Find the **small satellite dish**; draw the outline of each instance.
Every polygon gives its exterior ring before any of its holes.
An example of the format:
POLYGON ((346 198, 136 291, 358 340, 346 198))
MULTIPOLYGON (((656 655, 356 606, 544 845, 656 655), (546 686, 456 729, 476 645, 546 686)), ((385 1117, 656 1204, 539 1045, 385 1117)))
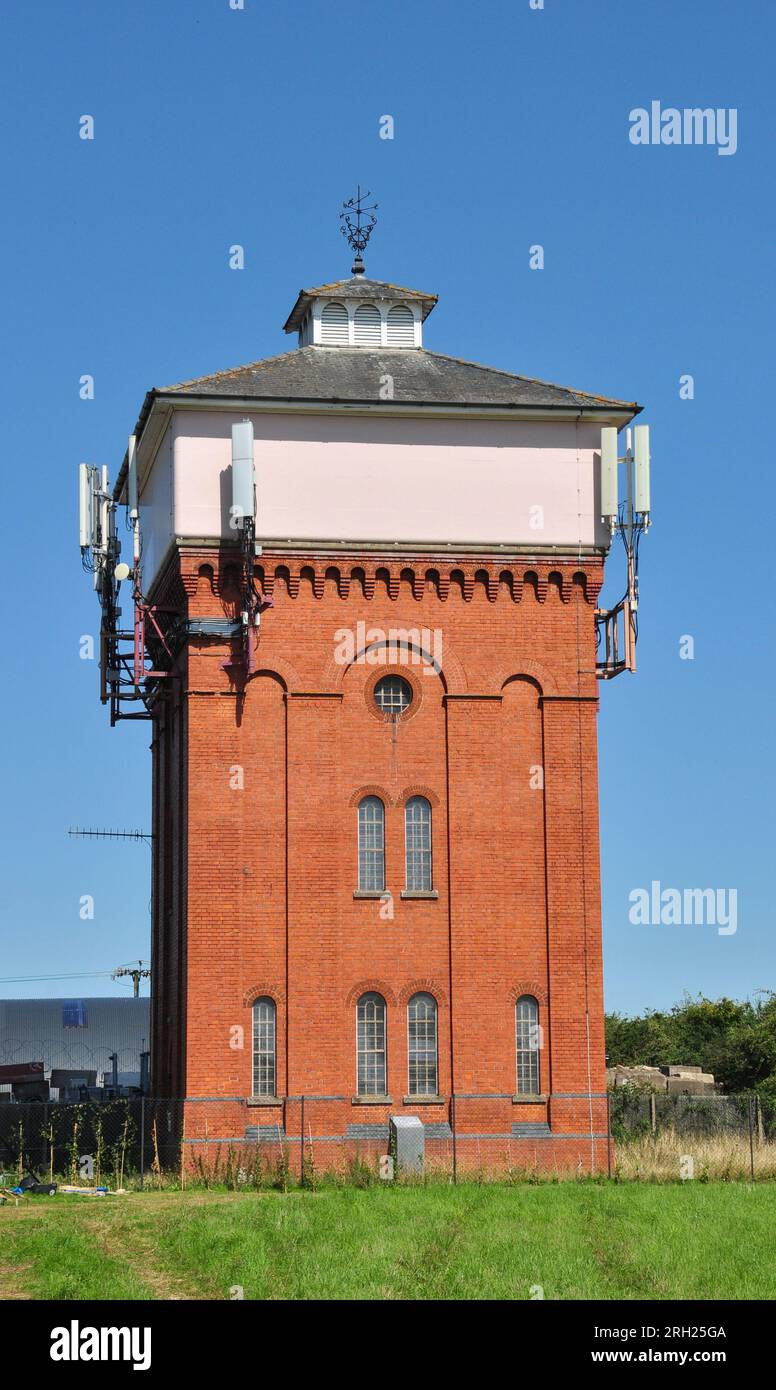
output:
POLYGON ((117 581, 121 582, 129 578, 130 572, 130 566, 124 562, 121 562, 116 565, 114 573, 117 581))

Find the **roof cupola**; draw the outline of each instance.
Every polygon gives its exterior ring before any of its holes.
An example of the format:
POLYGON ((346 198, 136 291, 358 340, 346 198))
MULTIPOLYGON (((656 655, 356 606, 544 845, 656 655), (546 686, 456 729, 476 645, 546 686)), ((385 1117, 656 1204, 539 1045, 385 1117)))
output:
POLYGON ((377 221, 376 215, 377 203, 369 204, 370 191, 362 192, 359 184, 356 196, 345 202, 340 216, 342 233, 355 253, 350 279, 338 281, 301 291, 284 327, 286 332, 297 331, 299 347, 307 346, 417 349, 422 348, 422 324, 437 302, 437 296, 366 277, 363 255, 377 221))

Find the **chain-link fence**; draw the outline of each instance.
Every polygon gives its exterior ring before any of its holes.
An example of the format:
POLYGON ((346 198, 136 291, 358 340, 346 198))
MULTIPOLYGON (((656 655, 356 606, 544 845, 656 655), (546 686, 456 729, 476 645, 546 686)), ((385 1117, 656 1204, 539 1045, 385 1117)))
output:
MULTIPOLYGON (((337 1134, 325 1123, 323 1102, 333 1098, 293 1096, 264 1108, 239 1099, 174 1100, 145 1097, 74 1103, 36 1102, 0 1104, 0 1185, 14 1185, 30 1174, 43 1182, 111 1188, 200 1184, 233 1188, 312 1186, 327 1179, 366 1185, 379 1179, 382 1157, 390 1151, 389 1123, 357 1118, 337 1134)), ((446 1105, 436 1122, 424 1124, 423 1177, 457 1181, 483 1178, 523 1180, 590 1175, 666 1181, 687 1175, 688 1163, 696 1177, 750 1180, 776 1177, 776 1100, 758 1095, 666 1095, 623 1086, 600 1098, 603 1123, 592 1133, 567 1133, 542 1122, 512 1124, 511 1132, 472 1132, 471 1124, 456 1123, 456 1105, 446 1105)))
POLYGON ((776 1141, 776 1099, 758 1094, 725 1095, 721 1094, 697 1095, 651 1092, 640 1087, 628 1085, 612 1089, 609 1100, 610 1126, 614 1140, 624 1141, 648 1134, 658 1135, 668 1129, 680 1136, 724 1137, 731 1136, 748 1137, 751 1129, 758 1142, 776 1141))
POLYGON ((625 1179, 659 1181, 694 1178, 704 1181, 771 1180, 776 1179, 776 1101, 773 1097, 751 1093, 738 1095, 663 1093, 625 1085, 609 1092, 609 1126, 613 1137, 614 1173, 625 1179))
POLYGON ((183 1105, 180 1101, 135 1097, 128 1099, 71 1103, 41 1102, 9 1103, 0 1105, 0 1166, 7 1180, 31 1173, 46 1179, 120 1187, 131 1181, 140 1181, 148 1174, 172 1173, 180 1164, 183 1105))

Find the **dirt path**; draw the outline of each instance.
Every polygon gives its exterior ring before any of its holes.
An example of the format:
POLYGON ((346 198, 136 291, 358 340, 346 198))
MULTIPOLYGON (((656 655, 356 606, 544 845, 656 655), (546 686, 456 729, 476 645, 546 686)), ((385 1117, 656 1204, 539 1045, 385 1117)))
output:
POLYGON ((0 1301, 32 1299, 32 1295, 25 1286, 26 1282, 25 1276, 26 1272, 33 1269, 32 1261, 24 1264, 14 1265, 8 1265, 0 1264, 0 1301))
MULTIPOLYGON (((0 1215, 0 1242, 4 1223, 10 1228, 31 1223, 61 1227, 72 1222, 105 1257, 129 1269, 155 1299, 166 1301, 205 1300, 208 1295, 189 1281, 166 1270, 161 1266, 154 1242, 154 1227, 168 1210, 181 1210, 181 1194, 172 1192, 111 1198, 68 1200, 66 1210, 56 1204, 57 1199, 26 1199, 15 1208, 5 1207, 0 1215)), ((35 1260, 18 1263, 2 1262, 0 1256, 0 1301, 33 1299, 35 1260)), ((185 1206, 212 1205, 214 1197, 217 1203, 222 1194, 193 1194, 185 1199, 185 1206)))
POLYGON ((156 1299, 164 1301, 185 1301, 206 1299, 207 1295, 181 1278, 171 1274, 157 1263, 157 1254, 153 1241, 153 1233, 142 1225, 131 1220, 131 1209, 124 1212, 113 1209, 108 1212, 90 1212, 82 1219, 81 1226, 95 1242, 106 1257, 120 1262, 129 1268, 152 1293, 156 1299))

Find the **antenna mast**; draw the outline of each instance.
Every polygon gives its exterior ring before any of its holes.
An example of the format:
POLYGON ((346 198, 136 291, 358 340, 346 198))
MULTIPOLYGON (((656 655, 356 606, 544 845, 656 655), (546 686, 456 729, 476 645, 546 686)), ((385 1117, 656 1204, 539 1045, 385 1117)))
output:
POLYGON ((79 538, 83 568, 92 574, 101 609, 100 640, 100 700, 110 704, 111 726, 121 719, 146 719, 152 717, 154 703, 165 680, 169 678, 175 655, 171 639, 175 619, 180 617, 178 610, 147 603, 142 591, 141 564, 142 549, 138 504, 136 441, 134 434, 129 440, 127 455, 128 520, 132 535, 132 566, 120 560, 121 546, 116 527, 117 504, 110 490, 107 466, 100 468, 83 463, 79 466, 79 538), (134 625, 128 630, 121 627, 120 585, 131 579, 134 625))
POLYGON ((68 836, 76 838, 127 839, 145 842, 151 845, 154 833, 137 830, 131 831, 96 829, 68 828, 68 836))
POLYGON ((255 557, 262 554, 262 547, 256 540, 256 472, 254 460, 254 426, 249 418, 232 425, 232 502, 230 510, 230 525, 236 533, 240 548, 241 564, 241 576, 239 590, 239 614, 236 620, 239 649, 222 667, 237 678, 244 691, 244 684, 257 668, 257 648, 262 610, 273 606, 273 602, 257 585, 254 570, 255 557))
POLYGON ((604 426, 601 432, 601 516, 609 523, 611 535, 620 534, 626 551, 627 585, 623 598, 611 609, 597 609, 595 615, 598 647, 603 640, 603 657, 596 660, 596 675, 601 679, 611 679, 626 670, 635 673, 639 594, 638 566, 639 542, 650 526, 650 465, 649 426, 639 426, 626 430, 626 453, 618 458, 617 429, 613 426, 604 426), (626 471, 626 499, 621 505, 618 500, 618 464, 624 464, 626 471))

